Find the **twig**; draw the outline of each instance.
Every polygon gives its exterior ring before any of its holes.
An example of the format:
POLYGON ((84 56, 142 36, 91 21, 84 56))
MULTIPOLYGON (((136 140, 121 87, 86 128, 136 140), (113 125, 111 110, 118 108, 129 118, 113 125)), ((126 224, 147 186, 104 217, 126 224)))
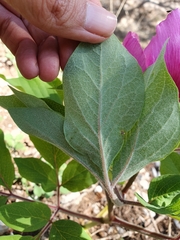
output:
POLYGON ((59 207, 59 211, 64 213, 68 215, 74 216, 78 218, 82 218, 93 222, 102 223, 100 224, 105 223, 104 219, 103 218, 99 218, 93 217, 78 213, 65 209, 61 207, 59 207))
POLYGON ((113 7, 114 3, 113 5, 113 0, 110 0, 109 6, 110 10, 110 12, 114 13, 113 12, 113 7))
POLYGON ((123 0, 118 9, 116 13, 116 17, 118 18, 127 0, 123 0))
POLYGON ((122 193, 123 195, 126 194, 129 189, 132 185, 137 176, 139 172, 137 173, 130 178, 127 182, 125 186, 122 190, 122 193))
POLYGON ((119 225, 125 227, 123 228, 127 228, 138 232, 142 234, 147 235, 151 237, 155 237, 153 238, 158 239, 169 240, 167 239, 174 240, 178 240, 177 238, 173 238, 169 236, 163 234, 157 233, 152 232, 146 229, 141 227, 127 222, 123 220, 118 218, 119 217, 115 217, 113 221, 111 223, 115 225, 119 225))
POLYGON ((168 226, 168 235, 170 236, 172 232, 172 225, 171 220, 172 219, 168 218, 169 221, 168 226))
MULTIPOLYGON (((89 216, 82 214, 77 213, 63 208, 59 206, 56 206, 47 204, 48 207, 55 210, 55 211, 59 211, 64 213, 68 215, 74 216, 78 218, 80 218, 87 219, 87 220, 99 223, 104 223, 104 219, 102 218, 98 218, 89 216)), ((25 198, 12 193, 5 193, 0 191, 0 196, 5 196, 10 198, 14 197, 13 198, 19 199, 23 201, 30 202, 38 202, 32 199, 25 198)))
POLYGON ((119 192, 116 186, 114 189, 114 191, 119 199, 123 204, 136 206, 143 207, 144 207, 141 203, 133 201, 125 200, 122 195, 122 192, 119 192))
POLYGON ((157 223, 151 215, 149 211, 149 215, 151 219, 152 223, 152 224, 154 227, 157 233, 159 233, 159 230, 157 226, 157 223))

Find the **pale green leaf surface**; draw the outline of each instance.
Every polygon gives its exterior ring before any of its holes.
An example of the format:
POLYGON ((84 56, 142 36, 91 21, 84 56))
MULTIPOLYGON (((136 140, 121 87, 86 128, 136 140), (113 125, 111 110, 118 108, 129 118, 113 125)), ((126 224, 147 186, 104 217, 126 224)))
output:
POLYGON ((177 174, 175 175, 179 174, 180 176, 180 155, 177 153, 173 152, 162 161, 161 160, 160 171, 162 175, 165 174, 177 174))
POLYGON ((160 214, 166 214, 178 219, 180 219, 180 210, 179 206, 180 202, 180 175, 164 175, 159 177, 152 180, 150 184, 150 186, 148 190, 148 196, 149 200, 148 203, 142 199, 139 195, 137 195, 138 199, 144 206, 153 211, 160 214))
POLYGON ((25 148, 25 146, 23 142, 24 134, 21 133, 17 135, 14 135, 10 133, 5 133, 5 136, 4 137, 7 147, 14 150, 15 151, 24 150, 25 148))
POLYGON ((33 188, 33 191, 34 195, 38 198, 42 197, 45 198, 49 198, 53 196, 54 195, 54 191, 49 192, 45 192, 42 188, 41 186, 35 184, 33 188))
POLYGON ((6 188, 10 190, 15 176, 14 175, 14 168, 13 164, 11 160, 11 156, 8 149, 6 147, 4 140, 4 135, 1 129, 0 131, 0 185, 2 185, 6 187, 6 188))
POLYGON ((80 191, 84 189, 89 187, 97 181, 86 168, 85 168, 77 162, 73 160, 67 166, 63 173, 62 178, 62 183, 61 185, 66 188, 70 191, 73 192, 80 191))
POLYGON ((61 221, 57 221, 52 224, 52 228, 51 228, 49 240, 73 240, 91 240, 91 238, 79 224, 75 222, 68 220, 59 220, 61 221))
POLYGON ((39 159, 33 158, 14 158, 16 164, 17 164, 19 172, 21 175, 23 177, 32 182, 41 184, 43 189, 48 192, 55 190, 57 186, 57 180, 56 171, 53 169, 47 164, 39 159))
POLYGON ((33 189, 33 191, 34 195, 38 198, 40 198, 45 192, 42 188, 41 186, 35 185, 33 189))
POLYGON ((144 102, 144 81, 142 72, 139 66, 135 60, 121 44, 114 35, 106 41, 100 44, 94 44, 82 43, 74 52, 66 65, 63 75, 63 79, 65 106, 65 118, 64 131, 66 139, 71 146, 85 157, 81 161, 87 166, 95 165, 98 169, 108 176, 107 172, 112 162, 122 147, 124 139, 123 133, 131 129, 140 116, 144 102))
POLYGON ((6 77, 2 74, 0 74, 0 78, 4 80, 6 80, 6 77))
POLYGON ((118 181, 122 181, 126 180, 136 173, 146 165, 151 162, 161 160, 171 153, 178 144, 180 139, 180 115, 178 97, 178 92, 176 87, 167 71, 164 61, 163 54, 161 54, 156 63, 145 72, 146 94, 145 105, 140 120, 132 130, 125 136, 126 140, 120 154, 116 160, 113 167, 113 172, 114 184, 118 181))
POLYGON ((30 94, 37 97, 38 98, 49 98, 61 104, 62 104, 62 100, 57 93, 59 92, 56 90, 61 83, 59 79, 55 79, 54 81, 50 82, 44 82, 38 78, 39 77, 29 80, 28 80, 23 77, 17 77, 19 78, 6 79, 7 82, 21 91, 26 92, 24 93, 30 94))
POLYGON ((54 169, 58 170, 61 165, 67 160, 69 159, 69 156, 62 151, 58 148, 51 144, 33 136, 30 136, 30 138, 36 148, 44 159, 51 164, 54 168, 54 169))
POLYGON ((77 152, 71 147, 69 145, 66 141, 63 133, 63 129, 64 117, 56 112, 43 108, 13 108, 15 109, 10 109, 9 112, 11 116, 20 129, 26 133, 33 136, 37 137, 52 144, 63 151, 68 155, 77 160, 87 167, 98 179, 102 179, 102 170, 98 168, 97 167, 96 165, 92 163, 87 166, 83 163, 82 159, 83 159, 87 158, 88 160, 88 156, 84 156, 83 158, 81 154, 77 152))
POLYGON ((16 235, 12 235, 10 236, 2 236, 1 235, 0 240, 33 240, 34 238, 30 236, 26 236, 16 235))
POLYGON ((3 206, 0 207, 0 219, 4 224, 13 229, 19 231, 30 232, 35 231, 41 228, 49 221, 51 214, 51 212, 47 205, 43 204, 39 202, 18 202, 3 206))

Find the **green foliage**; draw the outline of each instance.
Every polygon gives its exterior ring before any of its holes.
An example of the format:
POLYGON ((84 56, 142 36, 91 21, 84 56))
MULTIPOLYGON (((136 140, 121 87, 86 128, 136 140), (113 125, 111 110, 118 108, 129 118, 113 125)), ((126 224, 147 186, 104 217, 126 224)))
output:
POLYGON ((84 229, 78 224, 72 221, 68 220, 59 220, 61 221, 56 221, 56 222, 52 224, 52 227, 50 233, 50 240, 57 240, 55 239, 62 240, 91 240, 90 236, 86 233, 84 229))
MULTIPOLYGON (((179 199, 180 193, 179 156, 173 152, 180 142, 180 115, 177 88, 168 73, 164 61, 163 51, 155 63, 143 74, 136 60, 129 54, 116 37, 113 36, 101 44, 80 43, 67 63, 63 75, 63 91, 61 81, 57 79, 51 83, 45 83, 36 78, 31 81, 27 81, 23 77, 7 80, 4 76, 0 76, 12 85, 13 96, 0 96, 0 106, 6 108, 15 122, 25 133, 29 134, 31 140, 42 158, 15 158, 14 161, 18 168, 18 176, 34 183, 34 195, 38 197, 52 194, 52 191, 57 190, 57 196, 53 213, 47 205, 34 201, 30 202, 21 197, 22 202, 17 202, 6 205, 7 197, 0 197, 0 218, 6 225, 15 230, 23 232, 31 232, 37 230, 41 231, 35 238, 15 236, 15 238, 6 237, 3 239, 39 239, 46 230, 51 227, 49 239, 92 239, 78 223, 67 220, 54 221, 59 210, 70 212, 61 208, 60 204, 59 193, 67 189, 73 192, 82 190, 90 186, 97 181, 102 185, 108 196, 109 212, 113 204, 122 205, 116 186, 119 181, 123 182, 129 179, 146 165, 152 162, 162 160, 161 171, 164 175, 153 180, 148 191, 149 203, 145 202, 141 197, 137 195, 140 202, 146 207, 160 214, 167 214, 180 220, 179 199)), ((15 177, 15 172, 10 154, 5 144, 3 132, 0 130, 0 183, 8 192, 7 196, 14 196, 11 188, 15 177)), ((111 222, 111 218, 94 219, 99 223, 111 222)))
POLYGON ((165 214, 177 219, 180 220, 180 210, 179 206, 180 202, 180 175, 163 175, 163 176, 153 179, 148 190, 148 195, 149 201, 148 203, 143 200, 139 195, 137 195, 138 199, 144 206, 153 211, 160 214, 165 214))
POLYGON ((11 95, 7 96, 0 96, 0 101, 1 107, 2 107, 6 109, 8 109, 16 107, 25 107, 25 103, 24 105, 15 95, 11 95))
POLYGON ((4 77, 3 77, 10 85, 15 87, 21 91, 37 97, 40 98, 48 98, 55 101, 56 102, 62 104, 63 98, 62 99, 63 94, 62 93, 61 84, 62 84, 59 79, 56 79, 52 82, 45 82, 41 81, 38 77, 33 79, 30 80, 32 81, 26 81, 28 80, 21 76, 17 78, 7 79, 4 77))
POLYGON ((179 174, 180 176, 180 155, 177 153, 173 152, 162 161, 161 160, 160 171, 162 175, 167 174, 179 174))
POLYGON ((50 167, 47 163, 44 162, 39 159, 31 158, 14 158, 15 162, 17 165, 21 176, 32 182, 41 184, 44 191, 49 192, 56 189, 57 184, 56 171, 50 167))
POLYGON ((95 184, 96 180, 92 174, 85 168, 81 165, 75 161, 71 161, 67 166, 63 173, 62 180, 62 186, 73 192, 80 191, 91 186, 94 182, 95 184))
POLYGON ((103 183, 107 177, 109 168, 118 154, 124 143, 124 134, 132 128, 139 118, 143 108, 145 95, 143 74, 138 64, 130 55, 120 43, 114 35, 110 39, 103 43, 98 45, 82 44, 74 53, 68 62, 64 71, 63 77, 65 106, 65 112, 64 133, 69 145, 82 154, 81 163, 85 164, 103 183))
POLYGON ((21 133, 15 136, 14 136, 10 133, 6 133, 4 137, 6 144, 8 147, 9 148, 13 150, 13 151, 17 151, 21 150, 21 151, 25 150, 25 146, 22 142, 23 138, 23 134, 21 133))
POLYGON ((12 189, 11 188, 14 178, 14 168, 13 164, 11 160, 11 156, 7 148, 6 147, 4 140, 4 135, 2 131, 0 129, 0 185, 2 185, 8 189, 12 189))
POLYGON ((4 206, 7 200, 7 197, 1 196, 0 197, 0 208, 3 204, 4 206))
POLYGON ((9 227, 14 229, 18 231, 31 232, 37 230, 41 228, 49 221, 51 214, 51 212, 47 205, 43 204, 39 202, 18 202, 3 206, 0 207, 0 220, 9 227))
POLYGON ((162 161, 161 162, 160 171, 162 175, 160 177, 153 179, 148 190, 148 196, 149 200, 148 203, 144 201, 141 197, 137 195, 137 196, 139 200, 143 205, 151 210, 160 214, 165 214, 177 219, 180 220, 180 212, 179 208, 180 200, 180 155, 174 152, 175 153, 172 153, 168 156, 162 161))
POLYGON ((44 159, 52 165, 54 169, 58 170, 62 164, 68 160, 69 158, 69 156, 67 155, 62 151, 58 148, 53 145, 48 143, 49 142, 44 141, 33 136, 30 136, 30 138, 36 148, 44 159))
POLYGON ((67 142, 78 152, 82 154, 81 161, 103 184, 113 199, 114 197, 111 189, 115 186, 118 181, 123 181, 128 179, 149 163, 155 161, 165 158, 178 144, 180 137, 180 119, 178 97, 177 89, 167 71, 162 52, 155 64, 148 69, 143 76, 136 61, 123 48, 115 37, 111 37, 108 41, 99 45, 82 44, 80 48, 75 51, 65 68, 63 80, 64 85, 65 113, 64 131, 67 142), (108 172, 112 167, 112 187, 108 178, 108 172))
POLYGON ((4 236, 0 237, 0 240, 33 240, 34 238, 30 236, 23 236, 23 237, 20 235, 15 235, 11 236, 4 236))
POLYGON ((39 198, 37 199, 44 197, 45 198, 49 198, 53 196, 54 192, 55 191, 48 192, 44 191, 42 187, 40 185, 36 185, 36 183, 33 188, 34 199, 35 197, 35 199, 39 198))
POLYGON ((125 138, 125 142, 121 151, 114 165, 113 173, 117 180, 122 181, 126 180, 141 169, 150 162, 161 160, 171 153, 178 145, 180 137, 180 122, 179 107, 177 89, 175 85, 167 71, 163 58, 162 52, 155 64, 148 68, 144 75, 146 96, 143 110, 140 118, 134 127, 128 133, 125 138))

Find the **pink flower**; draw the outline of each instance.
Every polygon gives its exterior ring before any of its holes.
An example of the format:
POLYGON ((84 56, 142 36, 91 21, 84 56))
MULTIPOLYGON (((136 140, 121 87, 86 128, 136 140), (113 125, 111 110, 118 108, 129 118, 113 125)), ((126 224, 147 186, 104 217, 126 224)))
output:
POLYGON ((180 91, 180 9, 176 9, 171 12, 164 21, 161 22, 156 28, 156 34, 151 40, 147 47, 143 50, 140 45, 138 36, 135 33, 129 32, 124 39, 123 44, 126 48, 137 60, 143 71, 145 71, 148 67, 154 63, 159 55, 162 48, 167 39, 169 39, 166 47, 165 56, 165 60, 167 68, 171 76, 175 82, 180 91))

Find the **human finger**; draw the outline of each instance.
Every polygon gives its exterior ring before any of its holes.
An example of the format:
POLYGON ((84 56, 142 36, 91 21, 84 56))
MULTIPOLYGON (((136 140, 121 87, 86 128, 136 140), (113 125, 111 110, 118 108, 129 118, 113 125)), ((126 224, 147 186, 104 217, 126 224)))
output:
POLYGON ((46 38, 39 48, 38 55, 39 74, 39 77, 44 81, 50 81, 54 80, 57 76, 59 72, 60 67, 59 56, 58 52, 59 52, 57 39, 54 37, 52 36, 48 36, 50 37, 46 38))
POLYGON ((1 4, 0 5, 0 37, 4 43, 10 50, 16 58, 17 64, 19 69, 23 75, 27 78, 32 78, 38 75, 39 74, 39 70, 36 56, 37 54, 37 46, 35 42, 28 32, 26 28, 22 22, 20 18, 19 18, 9 11, 1 4))
POLYGON ((108 38, 113 32, 117 24, 117 20, 115 16, 100 6, 99 0, 83 0, 79 1, 75 0, 71 0, 67 1, 63 0, 25 0, 5 0, 5 1, 31 23, 49 34, 69 39, 94 43, 101 42, 108 38))

